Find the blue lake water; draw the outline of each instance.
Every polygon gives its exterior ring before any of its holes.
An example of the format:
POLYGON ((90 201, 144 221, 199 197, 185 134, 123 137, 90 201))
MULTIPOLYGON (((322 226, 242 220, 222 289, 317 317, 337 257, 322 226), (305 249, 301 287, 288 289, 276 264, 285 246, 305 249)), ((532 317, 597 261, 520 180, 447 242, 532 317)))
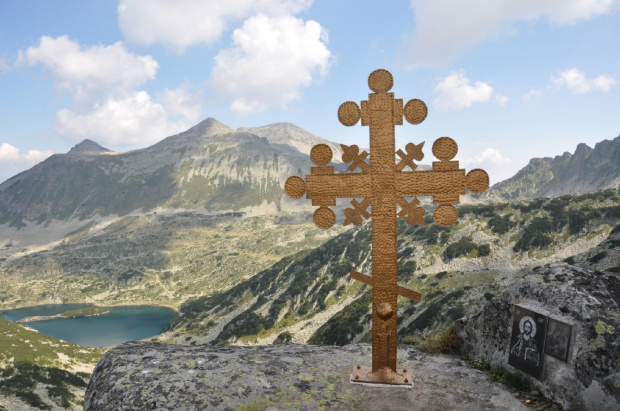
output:
MULTIPOLYGON (((175 311, 166 307, 148 306, 120 306, 111 308, 110 313, 98 316, 64 319, 56 319, 24 324, 41 332, 66 341, 89 347, 107 347, 130 341, 148 338, 161 333, 169 322, 177 316, 175 311)), ((13 321, 32 316, 48 316, 58 314, 70 310, 92 306, 92 304, 53 304, 7 310, 0 312, 3 317, 13 321)))

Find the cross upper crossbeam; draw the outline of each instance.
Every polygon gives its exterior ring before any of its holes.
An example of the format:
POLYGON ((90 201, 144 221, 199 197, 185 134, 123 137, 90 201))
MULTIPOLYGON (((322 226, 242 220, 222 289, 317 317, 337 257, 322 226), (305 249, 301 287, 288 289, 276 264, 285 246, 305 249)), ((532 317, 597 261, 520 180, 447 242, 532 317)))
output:
MULTIPOLYGON (((481 187, 488 186, 488 177, 483 170, 473 170, 466 174, 464 169, 459 169, 456 163, 457 170, 441 170, 441 165, 439 170, 403 171, 394 170, 395 192, 396 196, 407 197, 432 196, 435 204, 458 203, 460 195, 466 194, 466 189, 475 192, 482 192, 481 187)), ((364 198, 372 196, 371 173, 358 173, 336 174, 332 168, 331 173, 311 174, 306 176, 306 181, 299 177, 292 177, 287 180, 284 191, 293 198, 300 198, 306 193, 306 198, 311 199, 314 206, 336 206, 336 198, 364 198)), ((452 225, 456 221, 446 220, 439 220, 438 225, 452 225)), ((326 145, 322 145, 321 150, 332 150, 326 145)), ((435 162, 434 167, 443 162, 435 162)), ((332 223, 328 228, 335 223, 335 218, 332 223)))

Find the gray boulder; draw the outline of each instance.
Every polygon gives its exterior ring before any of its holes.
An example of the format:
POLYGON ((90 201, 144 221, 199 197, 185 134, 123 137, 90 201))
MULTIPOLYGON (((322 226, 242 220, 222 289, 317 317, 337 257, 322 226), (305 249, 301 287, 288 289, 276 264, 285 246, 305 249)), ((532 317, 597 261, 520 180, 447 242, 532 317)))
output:
POLYGON ((470 358, 483 360, 514 372, 521 372, 508 365, 514 304, 527 305, 536 311, 574 325, 567 363, 544 353, 544 366, 541 378, 537 379, 521 373, 528 382, 546 396, 561 404, 565 409, 578 410, 620 410, 620 277, 562 263, 556 263, 536 268, 502 293, 491 300, 480 313, 472 317, 459 320, 456 324, 459 333, 465 340, 464 351, 470 358))
POLYGON ((398 345, 398 366, 407 368, 414 376, 414 388, 371 386, 349 383, 351 368, 357 364, 370 365, 372 348, 369 344, 349 345, 344 347, 291 344, 246 347, 234 346, 186 346, 139 342, 130 342, 118 346, 105 354, 96 367, 86 392, 84 404, 85 410, 337 410, 484 410, 528 410, 506 388, 493 382, 482 372, 469 367, 462 361, 452 356, 428 356, 407 345, 398 345))

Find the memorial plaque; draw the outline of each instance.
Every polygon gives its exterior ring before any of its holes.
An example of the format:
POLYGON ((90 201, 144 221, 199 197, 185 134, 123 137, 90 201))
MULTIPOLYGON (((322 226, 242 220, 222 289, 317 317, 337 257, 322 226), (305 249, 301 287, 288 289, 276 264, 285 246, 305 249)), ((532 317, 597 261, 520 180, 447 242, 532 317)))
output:
POLYGON ((514 305, 514 311, 511 342, 510 343, 509 364, 514 367, 536 378, 540 378, 543 368, 544 360, 543 351, 545 342, 547 323, 547 316, 538 313, 518 305, 514 305))
POLYGON ((567 362, 572 331, 572 325, 563 322, 549 316, 548 321, 545 348, 545 353, 561 360, 567 362))

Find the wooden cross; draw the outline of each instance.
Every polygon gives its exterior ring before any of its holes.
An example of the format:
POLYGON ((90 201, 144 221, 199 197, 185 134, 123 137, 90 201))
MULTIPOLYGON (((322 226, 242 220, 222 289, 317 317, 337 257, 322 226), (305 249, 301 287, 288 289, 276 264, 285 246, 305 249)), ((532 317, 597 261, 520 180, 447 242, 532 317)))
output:
POLYGON ((411 99, 403 108, 403 99, 394 99, 394 93, 387 92, 393 87, 393 77, 388 71, 381 69, 369 74, 368 85, 373 92, 360 106, 351 101, 343 103, 338 110, 339 121, 346 126, 353 126, 361 119, 361 125, 370 127, 370 154, 359 151, 359 146, 343 146, 342 162, 349 163, 351 173, 335 174, 334 166, 328 166, 333 154, 326 144, 314 145, 309 156, 316 165, 304 179, 296 176, 288 178, 285 184, 285 192, 289 197, 300 198, 305 194, 318 209, 314 212, 314 223, 321 228, 330 228, 337 221, 334 213, 329 207, 336 206, 336 198, 354 198, 350 203, 354 206, 345 210, 345 224, 359 225, 366 218, 372 217, 372 277, 352 270, 350 277, 373 287, 372 304, 372 367, 356 366, 353 370, 351 382, 383 383, 412 385, 412 376, 405 370, 396 370, 397 344, 397 295, 420 301, 421 294, 397 285, 397 216, 407 218, 407 224, 423 224, 424 209, 420 207, 418 198, 408 202, 404 197, 433 196, 433 203, 439 204, 432 214, 437 225, 451 226, 458 220, 458 211, 452 204, 459 203, 461 195, 466 194, 466 188, 475 193, 481 193, 489 187, 489 179, 485 170, 475 169, 466 174, 464 169, 459 169, 458 161, 452 161, 458 150, 456 142, 448 137, 441 137, 434 142, 432 152, 439 161, 433 162, 432 170, 417 171, 413 160, 421 160, 423 143, 406 145, 406 153, 401 150, 395 151, 395 125, 403 125, 403 115, 409 123, 419 124, 427 117, 427 108, 423 100, 411 99), (397 165, 395 161, 396 153, 401 159, 397 165), (370 165, 364 160, 370 155, 370 165), (360 203, 355 198, 364 198, 360 203), (413 171, 402 171, 408 167, 413 171), (401 209, 397 215, 397 204, 401 209), (353 172, 359 168, 362 172, 353 172))

